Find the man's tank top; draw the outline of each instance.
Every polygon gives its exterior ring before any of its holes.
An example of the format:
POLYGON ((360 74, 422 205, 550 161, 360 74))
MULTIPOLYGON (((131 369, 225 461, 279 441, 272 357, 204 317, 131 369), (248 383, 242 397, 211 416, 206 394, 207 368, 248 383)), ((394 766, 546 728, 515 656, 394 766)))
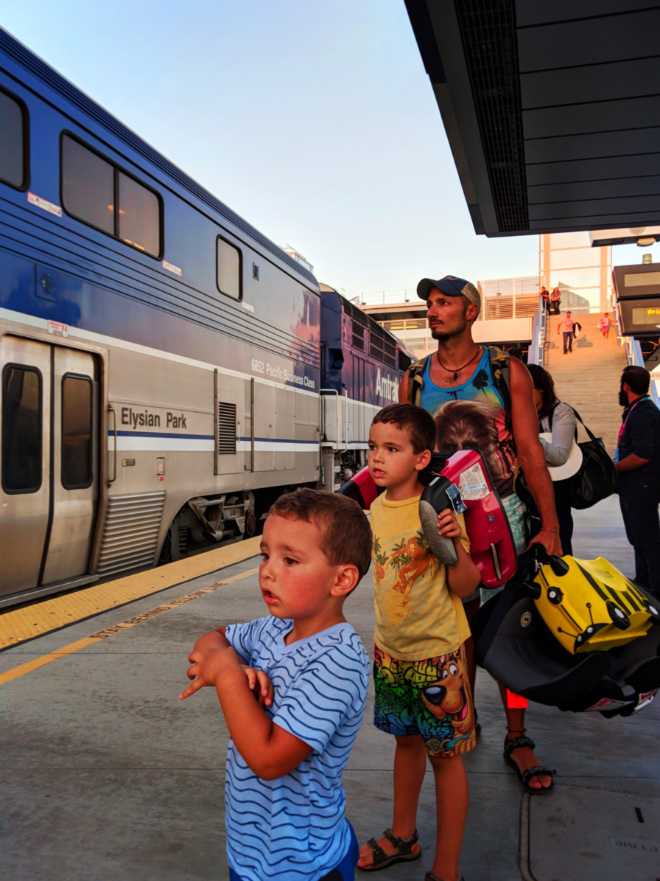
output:
POLYGON ((476 449, 484 455, 494 484, 502 497, 509 496, 513 491, 513 478, 516 461, 515 443, 509 427, 504 403, 494 383, 491 371, 489 350, 486 346, 474 373, 466 383, 452 388, 442 388, 434 384, 430 377, 431 355, 425 367, 419 404, 434 417, 437 427, 437 450, 476 449))

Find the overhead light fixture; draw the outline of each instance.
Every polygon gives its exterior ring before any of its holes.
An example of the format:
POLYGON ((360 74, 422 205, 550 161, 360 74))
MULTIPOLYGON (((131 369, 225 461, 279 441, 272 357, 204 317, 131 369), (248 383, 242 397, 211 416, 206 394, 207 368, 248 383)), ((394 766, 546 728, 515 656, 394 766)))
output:
POLYGON ((637 239, 637 245, 641 247, 645 247, 653 245, 657 239, 653 236, 644 236, 637 239))

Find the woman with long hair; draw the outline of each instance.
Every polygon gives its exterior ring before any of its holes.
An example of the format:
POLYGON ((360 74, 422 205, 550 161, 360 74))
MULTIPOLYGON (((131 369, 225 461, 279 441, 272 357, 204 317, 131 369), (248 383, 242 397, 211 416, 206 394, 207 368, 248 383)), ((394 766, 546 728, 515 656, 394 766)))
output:
MULTIPOLYGON (((568 460, 577 436, 577 421, 575 413, 570 405, 559 400, 555 392, 554 382, 550 374, 541 366, 533 364, 527 366, 533 381, 534 400, 539 417, 539 433, 551 433, 551 441, 541 436, 541 442, 544 449, 546 462, 553 477, 553 468, 564 465, 568 460)), ((562 480, 553 480, 553 486, 563 554, 572 556, 572 547, 573 521, 569 495, 570 476, 562 480)), ((540 518, 532 502, 530 514, 532 537, 540 531, 540 518)))
POLYGON ((554 287, 550 296, 550 304, 551 314, 558 315, 560 311, 561 295, 560 291, 558 287, 554 287))

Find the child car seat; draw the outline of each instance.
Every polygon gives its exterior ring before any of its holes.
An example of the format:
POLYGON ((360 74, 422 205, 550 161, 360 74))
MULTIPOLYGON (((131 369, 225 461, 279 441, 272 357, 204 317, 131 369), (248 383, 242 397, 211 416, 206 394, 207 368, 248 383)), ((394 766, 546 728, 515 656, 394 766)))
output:
MULTIPOLYGON (((438 534, 437 519, 439 512, 451 505, 457 513, 464 513, 466 531, 470 540, 470 554, 480 573, 483 587, 498 588, 516 573, 516 552, 507 517, 492 481, 485 460, 477 450, 460 450, 452 453, 433 453, 430 464, 420 474, 420 482, 427 484, 420 498, 419 514, 425 536, 433 553, 445 565, 454 565, 457 561, 456 551, 452 540, 438 534)), ((363 469, 337 491, 356 499, 366 510, 379 492, 367 469, 363 469)))
POLYGON ((624 645, 647 633, 654 623, 660 623, 659 604, 653 601, 602 556, 592 560, 580 560, 568 555, 562 558, 567 567, 558 573, 550 564, 543 565, 534 579, 539 595, 534 601, 545 622, 565 649, 572 653, 598 650, 605 651, 618 645, 624 645))
POLYGON ((527 699, 568 711, 600 711, 604 716, 631 715, 648 705, 660 687, 660 624, 653 620, 646 633, 637 635, 631 642, 608 649, 573 653, 562 646, 544 620, 535 601, 539 593, 539 585, 533 582, 537 561, 547 563, 557 572, 569 573, 569 567, 561 558, 549 557, 541 546, 536 545, 519 559, 519 572, 500 594, 482 606, 472 623, 476 662, 513 692, 527 699))
POLYGON ((515 575, 517 567, 516 551, 507 516, 490 476, 484 457, 477 450, 459 450, 449 455, 446 459, 439 476, 426 487, 420 498, 420 517, 425 535, 431 548, 439 559, 450 564, 456 562, 455 550, 452 545, 453 561, 442 560, 441 549, 435 547, 439 538, 437 528, 437 513, 451 502, 457 513, 464 513, 466 531, 470 540, 470 556, 480 572, 482 586, 493 589, 499 587, 515 575))

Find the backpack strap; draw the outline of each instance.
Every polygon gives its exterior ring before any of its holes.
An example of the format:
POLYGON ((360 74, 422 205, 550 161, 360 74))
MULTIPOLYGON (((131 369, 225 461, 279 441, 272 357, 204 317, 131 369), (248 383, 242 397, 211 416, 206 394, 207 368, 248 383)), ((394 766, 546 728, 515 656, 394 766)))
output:
MULTIPOLYGON (((510 356, 508 352, 489 345, 488 349, 493 382, 503 401, 507 417, 507 426, 511 426, 510 362, 510 356)), ((408 387, 408 399, 412 404, 420 405, 421 392, 424 383, 423 378, 431 354, 410 365, 408 369, 409 382, 408 387)))
POLYGON ((420 406, 421 391, 424 383, 423 378, 427 363, 431 355, 429 355, 410 365, 408 369, 408 400, 415 405, 420 406))
POLYGON ((491 373, 493 382, 503 401, 506 414, 506 419, 507 427, 511 430, 511 404, 510 381, 510 354, 498 347, 490 346, 488 348, 490 361, 491 373))

